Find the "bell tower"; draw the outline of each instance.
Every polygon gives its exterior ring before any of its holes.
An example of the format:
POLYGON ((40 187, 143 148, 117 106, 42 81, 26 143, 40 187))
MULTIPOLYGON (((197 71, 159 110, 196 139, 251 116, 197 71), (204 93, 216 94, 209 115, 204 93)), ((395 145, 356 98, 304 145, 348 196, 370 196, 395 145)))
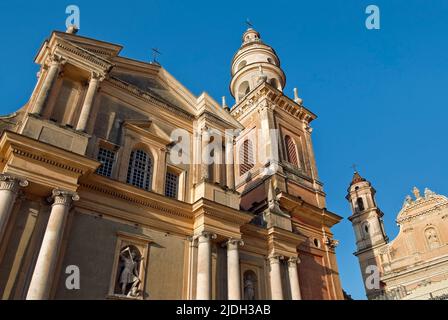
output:
POLYGON ((355 233, 357 248, 358 252, 387 243, 388 240, 384 230, 383 218, 383 213, 377 206, 375 195, 376 191, 372 186, 370 182, 360 176, 361 175, 355 170, 352 181, 348 190, 348 194, 346 198, 349 202, 352 210, 352 215, 348 219, 352 222, 355 233))
POLYGON ((356 170, 351 181, 346 198, 350 203, 352 214, 349 219, 352 223, 355 235, 357 249, 354 255, 358 257, 359 262, 364 283, 366 288, 367 296, 370 299, 374 297, 380 292, 380 288, 372 288, 367 286, 368 283, 367 278, 372 275, 374 268, 381 274, 381 262, 379 261, 380 251, 388 242, 388 238, 385 232, 383 218, 383 212, 378 208, 375 197, 376 191, 372 186, 370 182, 364 179, 356 170))

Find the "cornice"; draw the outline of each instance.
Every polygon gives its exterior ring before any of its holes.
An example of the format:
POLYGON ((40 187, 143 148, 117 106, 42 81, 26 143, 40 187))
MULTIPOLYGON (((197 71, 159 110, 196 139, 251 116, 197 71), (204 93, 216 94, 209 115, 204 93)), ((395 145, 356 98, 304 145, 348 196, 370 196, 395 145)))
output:
POLYGON ((212 216, 224 220, 228 222, 239 224, 240 226, 249 223, 254 217, 254 215, 244 211, 234 209, 204 198, 203 198, 193 203, 192 207, 192 211, 195 217, 195 218, 203 214, 212 216))
POLYGON ((281 206, 290 212, 292 218, 297 217, 302 220, 305 219, 314 222, 318 224, 322 224, 330 228, 341 221, 343 218, 336 214, 331 212, 325 208, 319 208, 315 206, 304 201, 302 198, 293 196, 289 194, 283 192, 278 195, 281 206))
POLYGON ((206 121, 213 123, 218 126, 224 128, 224 130, 230 129, 231 128, 242 129, 243 127, 240 123, 239 127, 234 124, 232 124, 224 119, 213 113, 207 110, 203 110, 197 117, 198 121, 202 118, 206 119, 206 121))
POLYGON ((193 216, 191 213, 191 207, 189 204, 180 202, 154 193, 149 191, 141 190, 121 182, 94 175, 89 180, 80 182, 81 188, 104 194, 116 199, 120 199, 124 201, 135 205, 142 206, 156 210, 166 215, 177 217, 182 217, 180 218, 191 220, 193 216))
POLYGON ((53 50, 55 53, 57 49, 61 49, 63 51, 69 52, 75 55, 88 61, 102 69, 106 72, 112 68, 113 64, 109 61, 99 56, 94 53, 76 45, 72 43, 61 38, 57 37, 55 47, 53 50))
POLYGON ((443 208, 448 208, 448 200, 445 196, 435 195, 427 199, 423 198, 420 199, 408 207, 406 207, 400 211, 398 215, 396 220, 397 224, 400 224, 414 220, 419 217, 430 214, 435 211, 439 211, 445 209, 443 208), (432 204, 433 205, 425 209, 424 207, 432 204), (422 207, 424 210, 419 211, 422 207), (417 212, 412 212, 414 210, 417 212))
POLYGON ((231 114, 239 121, 251 113, 251 111, 259 107, 258 104, 265 100, 267 107, 273 110, 279 108, 298 120, 309 124, 318 117, 306 108, 298 104, 286 96, 280 91, 272 87, 269 83, 264 82, 260 84, 238 104, 232 108, 231 114))
POLYGON ((3 161, 11 155, 15 155, 50 165, 79 175, 83 175, 96 169, 99 165, 97 161, 89 159, 83 156, 48 144, 19 134, 8 131, 5 131, 0 140, 0 155, 3 161))

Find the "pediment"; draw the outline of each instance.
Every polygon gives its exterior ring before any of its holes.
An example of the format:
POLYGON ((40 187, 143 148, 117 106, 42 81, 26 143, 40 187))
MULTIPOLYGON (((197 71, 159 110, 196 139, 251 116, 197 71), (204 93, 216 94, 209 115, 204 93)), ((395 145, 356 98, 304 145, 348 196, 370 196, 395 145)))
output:
POLYGON ((119 45, 107 42, 72 34, 57 31, 52 34, 52 38, 54 37, 58 37, 63 39, 92 53, 100 56, 104 58, 110 58, 118 56, 121 51, 123 47, 119 45))

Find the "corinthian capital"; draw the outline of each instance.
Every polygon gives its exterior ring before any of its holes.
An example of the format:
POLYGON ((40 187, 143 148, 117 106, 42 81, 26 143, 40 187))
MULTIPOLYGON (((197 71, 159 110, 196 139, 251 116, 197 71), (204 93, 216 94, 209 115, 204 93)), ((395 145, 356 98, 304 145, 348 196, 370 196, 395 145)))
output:
POLYGON ((49 200, 53 200, 53 205, 58 205, 71 206, 71 205, 73 201, 77 201, 80 199, 77 193, 63 190, 62 190, 57 189, 53 190, 52 195, 49 200))
POLYGON ((5 190, 13 192, 18 192, 20 188, 20 187, 24 187, 28 186, 28 181, 25 179, 19 178, 4 174, 0 174, 0 190, 5 190))

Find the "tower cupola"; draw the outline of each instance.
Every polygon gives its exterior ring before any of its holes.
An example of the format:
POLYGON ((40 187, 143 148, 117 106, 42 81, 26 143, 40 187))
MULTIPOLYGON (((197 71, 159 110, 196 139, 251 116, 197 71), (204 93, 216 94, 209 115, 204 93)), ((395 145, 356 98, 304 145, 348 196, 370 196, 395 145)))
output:
POLYGON ((231 78, 230 91, 238 104, 245 96, 262 82, 266 82, 278 90, 282 91, 286 83, 286 78, 284 73, 280 66, 280 61, 274 49, 262 41, 259 33, 251 27, 243 34, 242 41, 242 45, 233 58, 231 68, 231 78))

